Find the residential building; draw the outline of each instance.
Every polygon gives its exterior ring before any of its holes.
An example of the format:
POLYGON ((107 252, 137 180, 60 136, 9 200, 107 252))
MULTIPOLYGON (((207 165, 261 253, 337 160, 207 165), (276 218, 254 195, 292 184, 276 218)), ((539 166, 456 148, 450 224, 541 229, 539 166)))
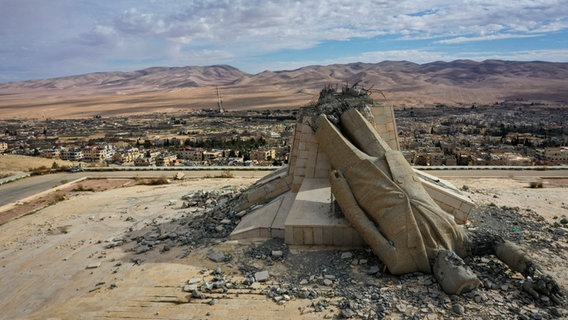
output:
POLYGON ((203 154, 203 161, 212 162, 219 158, 223 157, 223 151, 219 150, 213 150, 211 151, 204 151, 203 154))
POLYGON ((264 149, 260 149, 252 151, 251 151, 250 155, 250 159, 256 161, 263 161, 274 160, 276 155, 276 153, 275 149, 271 148, 266 148, 264 149))
POLYGON ((536 155, 538 159, 548 165, 568 165, 568 147, 559 147, 555 148, 546 148, 537 150, 536 155))
POLYGON ((91 146, 83 148, 83 157, 84 161, 91 162, 103 162, 111 159, 114 152, 112 146, 108 145, 102 145, 100 146, 91 146))
POLYGON ((83 153, 81 149, 79 148, 74 147, 67 149, 63 149, 60 154, 60 158, 63 160, 75 161, 79 161, 83 159, 83 153))
POLYGON ((189 160, 193 162, 196 162, 203 161, 203 156, 204 150, 201 148, 182 148, 184 149, 180 149, 177 151, 177 155, 178 159, 184 159, 189 160))
POLYGON ((156 166, 172 166, 176 164, 177 158, 175 155, 165 154, 160 154, 155 158, 155 162, 156 166))
POLYGON ((115 154, 113 155, 112 159, 114 162, 121 163, 129 163, 133 162, 136 158, 140 157, 142 153, 141 153, 139 149, 134 147, 130 147, 132 148, 125 148, 117 150, 115 154))

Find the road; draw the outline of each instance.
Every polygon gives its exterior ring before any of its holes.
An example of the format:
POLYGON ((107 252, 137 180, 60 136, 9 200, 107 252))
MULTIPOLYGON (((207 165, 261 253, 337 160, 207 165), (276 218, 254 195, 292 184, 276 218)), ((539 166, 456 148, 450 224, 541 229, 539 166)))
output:
POLYGON ((421 170, 429 174, 442 178, 458 178, 462 177, 473 178, 550 178, 568 178, 568 170, 498 170, 490 169, 488 170, 421 170))
MULTIPOLYGON (((70 182, 83 177, 104 178, 112 178, 159 177, 163 176, 172 177, 179 171, 173 170, 171 171, 121 171, 101 172, 89 171, 91 172, 62 173, 30 177, 20 180, 2 185, 0 185, 0 207, 20 200, 58 186, 67 182, 70 182)), ((493 170, 423 170, 434 176, 442 178, 458 178, 462 177, 473 178, 535 178, 539 177, 544 178, 568 178, 568 170, 493 170)), ((232 170, 231 173, 236 177, 251 177, 260 178, 270 173, 271 171, 232 170)), ((186 178, 198 178, 207 176, 214 177, 222 174, 217 171, 198 171, 183 171, 186 178)))
MULTIPOLYGON (((0 186, 0 207, 26 198, 58 186, 84 177, 101 178, 155 178, 164 176, 172 179, 178 171, 146 171, 118 172, 88 172, 66 173, 61 173, 38 176, 34 176, 5 184, 0 186)), ((249 177, 260 178, 270 173, 272 171, 243 171, 235 170, 230 173, 236 177, 249 177)), ((222 172, 210 171, 184 171, 185 178, 200 178, 208 176, 213 177, 220 175, 222 172)))

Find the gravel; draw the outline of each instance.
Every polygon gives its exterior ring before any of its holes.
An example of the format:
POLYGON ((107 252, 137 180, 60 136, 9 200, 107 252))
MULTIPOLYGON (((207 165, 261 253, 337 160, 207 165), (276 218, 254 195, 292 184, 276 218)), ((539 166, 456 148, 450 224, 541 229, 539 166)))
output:
MULTIPOLYGON (((327 249, 292 252, 281 239, 270 239, 260 243, 252 243, 242 252, 232 252, 228 254, 215 250, 216 242, 224 240, 238 223, 243 213, 231 210, 231 202, 239 193, 231 190, 219 192, 197 192, 184 197, 183 209, 189 209, 183 217, 164 222, 156 222, 144 229, 145 233, 130 232, 122 239, 113 240, 112 245, 130 242, 137 242, 136 252, 143 249, 153 250, 162 246, 181 246, 188 252, 197 248, 210 248, 211 253, 208 257, 218 263, 230 263, 239 269, 241 280, 226 279, 220 270, 213 274, 213 279, 192 284, 180 282, 180 287, 189 292, 194 299, 207 299, 210 292, 229 292, 240 289, 259 290, 275 303, 284 304, 291 300, 300 299, 307 301, 303 312, 321 312, 321 318, 329 317, 329 312, 335 312, 335 318, 374 318, 393 317, 415 319, 441 319, 452 318, 479 319, 528 318, 554 319, 568 316, 565 306, 555 306, 545 299, 535 299, 521 289, 523 278, 492 256, 482 257, 469 257, 464 260, 478 276, 485 286, 466 294, 451 297, 443 292, 432 275, 417 273, 395 276, 389 274, 380 260, 368 249, 341 250, 327 249)), ((515 207, 501 207, 490 205, 478 207, 470 216, 469 230, 480 230, 492 232, 521 245, 531 252, 539 252, 539 259, 534 259, 545 269, 553 269, 555 264, 542 257, 556 257, 564 260, 568 259, 566 249, 568 241, 564 223, 549 224, 536 212, 515 207)))

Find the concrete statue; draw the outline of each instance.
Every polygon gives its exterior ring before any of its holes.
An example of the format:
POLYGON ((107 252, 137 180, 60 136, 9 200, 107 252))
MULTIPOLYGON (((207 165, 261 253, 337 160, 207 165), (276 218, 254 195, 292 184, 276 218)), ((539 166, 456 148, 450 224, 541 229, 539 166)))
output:
POLYGON ((322 103, 318 109, 321 113, 314 121, 315 136, 320 146, 328 157, 332 168, 329 177, 332 192, 344 215, 391 272, 397 275, 414 272, 433 273, 446 293, 457 294, 479 287, 482 283, 462 259, 469 255, 494 254, 513 270, 522 273, 527 279, 524 285, 525 290, 537 297, 539 293, 549 296, 554 302, 560 303, 563 297, 559 286, 551 277, 543 274, 518 246, 495 235, 470 233, 455 222, 454 217, 443 210, 427 193, 416 174, 400 151, 391 149, 370 123, 371 117, 363 98, 353 105, 343 97, 368 96, 365 90, 345 87, 341 94, 328 89, 327 95, 335 96, 335 100, 322 103))
POLYGON ((493 254, 513 270, 525 276, 523 288, 536 298, 544 294, 557 304, 563 301, 563 293, 555 280, 542 272, 518 246, 491 233, 482 231, 470 232, 463 227, 475 205, 458 190, 439 179, 413 169, 398 149, 398 141, 392 108, 380 108, 371 97, 368 90, 355 86, 344 86, 340 91, 330 87, 322 89, 317 103, 300 110, 291 150, 289 165, 264 178, 240 196, 235 209, 242 212, 243 220, 230 236, 234 239, 261 237, 277 237, 292 245, 357 246, 367 244, 393 274, 398 275, 416 272, 432 273, 447 294, 459 294, 480 286, 481 282, 464 261, 464 257, 493 254), (335 213, 336 203, 341 210, 340 219, 335 213))

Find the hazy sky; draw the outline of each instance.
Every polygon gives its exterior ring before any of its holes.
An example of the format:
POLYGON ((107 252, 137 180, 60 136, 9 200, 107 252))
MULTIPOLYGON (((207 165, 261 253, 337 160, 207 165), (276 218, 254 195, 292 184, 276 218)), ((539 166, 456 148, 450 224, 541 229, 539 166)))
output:
POLYGON ((267 70, 294 69, 305 65, 362 62, 376 63, 385 60, 406 60, 419 63, 441 60, 470 59, 481 61, 485 59, 536 60, 568 62, 568 0, 411 0, 304 1, 230 0, 223 1, 157 0, 0 0, 0 82, 45 78, 101 71, 129 71, 154 66, 173 66, 229 64, 252 74, 267 70))

